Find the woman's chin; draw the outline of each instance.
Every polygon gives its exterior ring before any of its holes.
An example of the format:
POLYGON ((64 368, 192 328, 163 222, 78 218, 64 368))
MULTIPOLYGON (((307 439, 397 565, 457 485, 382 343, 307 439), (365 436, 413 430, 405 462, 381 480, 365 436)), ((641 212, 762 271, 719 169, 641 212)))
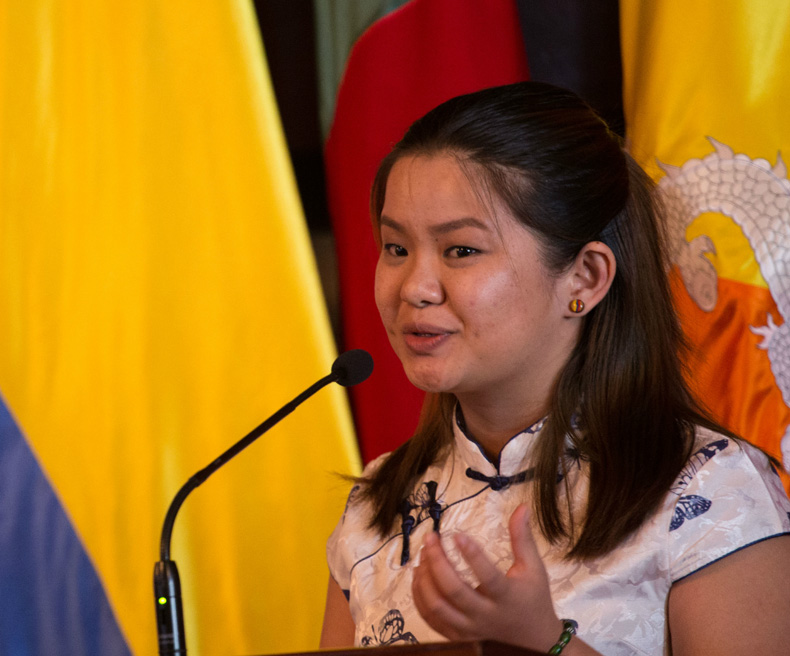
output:
POLYGON ((412 371, 405 369, 405 372, 412 385, 425 392, 430 393, 453 392, 454 386, 444 376, 440 375, 436 372, 412 371))

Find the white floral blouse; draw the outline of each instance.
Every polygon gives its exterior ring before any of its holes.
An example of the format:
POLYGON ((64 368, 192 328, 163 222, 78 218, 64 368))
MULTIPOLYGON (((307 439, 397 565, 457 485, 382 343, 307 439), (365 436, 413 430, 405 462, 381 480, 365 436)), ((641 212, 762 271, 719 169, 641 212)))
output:
MULTIPOLYGON (((662 508, 621 547, 605 557, 583 563, 564 561, 533 526, 533 532, 549 576, 553 602, 559 617, 576 619, 579 637, 607 656, 639 654, 668 655, 666 601, 672 584, 723 557, 757 542, 790 532, 790 501, 766 457, 754 447, 700 428, 695 453, 668 494, 662 508)), ((513 437, 503 449, 498 468, 487 459, 478 446, 456 426, 454 448, 443 464, 430 467, 402 509, 402 521, 386 539, 367 528, 368 507, 351 492, 344 516, 329 539, 327 550, 330 573, 347 595, 356 628, 356 645, 376 646, 445 640, 424 622, 412 602, 410 588, 412 574, 424 537, 438 525, 447 554, 464 577, 472 583, 474 578, 449 537, 463 531, 485 545, 488 555, 503 572, 513 563, 507 521, 518 504, 531 501, 529 450, 542 426, 542 422, 513 437)), ((585 462, 577 460, 568 475, 573 498, 583 500, 587 483, 585 462)), ((380 458, 369 465, 366 472, 378 466, 380 458)))

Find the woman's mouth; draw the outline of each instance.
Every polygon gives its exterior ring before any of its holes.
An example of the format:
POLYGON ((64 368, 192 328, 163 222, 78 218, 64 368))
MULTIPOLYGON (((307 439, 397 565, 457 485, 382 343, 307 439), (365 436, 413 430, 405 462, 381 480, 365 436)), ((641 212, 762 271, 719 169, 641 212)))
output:
POLYGON ((451 337, 452 333, 437 327, 417 326, 406 326, 402 333, 405 345, 414 353, 420 355, 428 355, 433 353, 451 337))

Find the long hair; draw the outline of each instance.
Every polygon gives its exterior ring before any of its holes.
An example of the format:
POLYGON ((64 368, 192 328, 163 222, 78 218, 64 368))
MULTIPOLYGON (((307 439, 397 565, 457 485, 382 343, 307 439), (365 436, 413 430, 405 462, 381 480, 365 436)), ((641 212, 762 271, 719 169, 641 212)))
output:
MULTIPOLYGON (((600 241, 612 248, 617 264, 615 277, 605 298, 584 317, 580 338, 554 383, 545 426, 535 447, 535 513, 544 536, 555 544, 568 539, 567 557, 581 559, 607 554, 631 535, 658 507, 690 455, 697 423, 721 431, 689 391, 681 364, 687 347, 671 300, 660 215, 653 182, 623 149, 619 138, 576 94, 547 84, 527 82, 488 89, 449 100, 416 121, 381 164, 371 192, 371 214, 377 236, 388 176, 395 162, 406 155, 453 155, 474 174, 538 240, 544 265, 556 275, 568 269, 585 243, 600 241), (562 506, 556 475, 566 467, 565 454, 569 437, 576 453, 589 464, 590 482, 583 518, 567 494, 562 506)), ((370 524, 385 535, 391 528, 401 501, 428 467, 442 458, 452 443, 452 395, 428 393, 415 435, 389 456, 362 488, 375 510, 370 524)))

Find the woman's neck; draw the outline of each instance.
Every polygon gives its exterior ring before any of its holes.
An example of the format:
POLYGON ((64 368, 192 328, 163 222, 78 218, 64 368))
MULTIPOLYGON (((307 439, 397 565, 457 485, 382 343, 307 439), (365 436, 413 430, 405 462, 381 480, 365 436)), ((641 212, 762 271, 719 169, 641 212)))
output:
POLYGON ((483 404, 467 397, 457 397, 464 419, 464 425, 467 435, 475 440, 482 448, 486 455, 492 462, 496 462, 502 449, 511 438, 543 418, 546 412, 545 404, 529 406, 523 403, 508 405, 501 403, 493 404, 483 404))

